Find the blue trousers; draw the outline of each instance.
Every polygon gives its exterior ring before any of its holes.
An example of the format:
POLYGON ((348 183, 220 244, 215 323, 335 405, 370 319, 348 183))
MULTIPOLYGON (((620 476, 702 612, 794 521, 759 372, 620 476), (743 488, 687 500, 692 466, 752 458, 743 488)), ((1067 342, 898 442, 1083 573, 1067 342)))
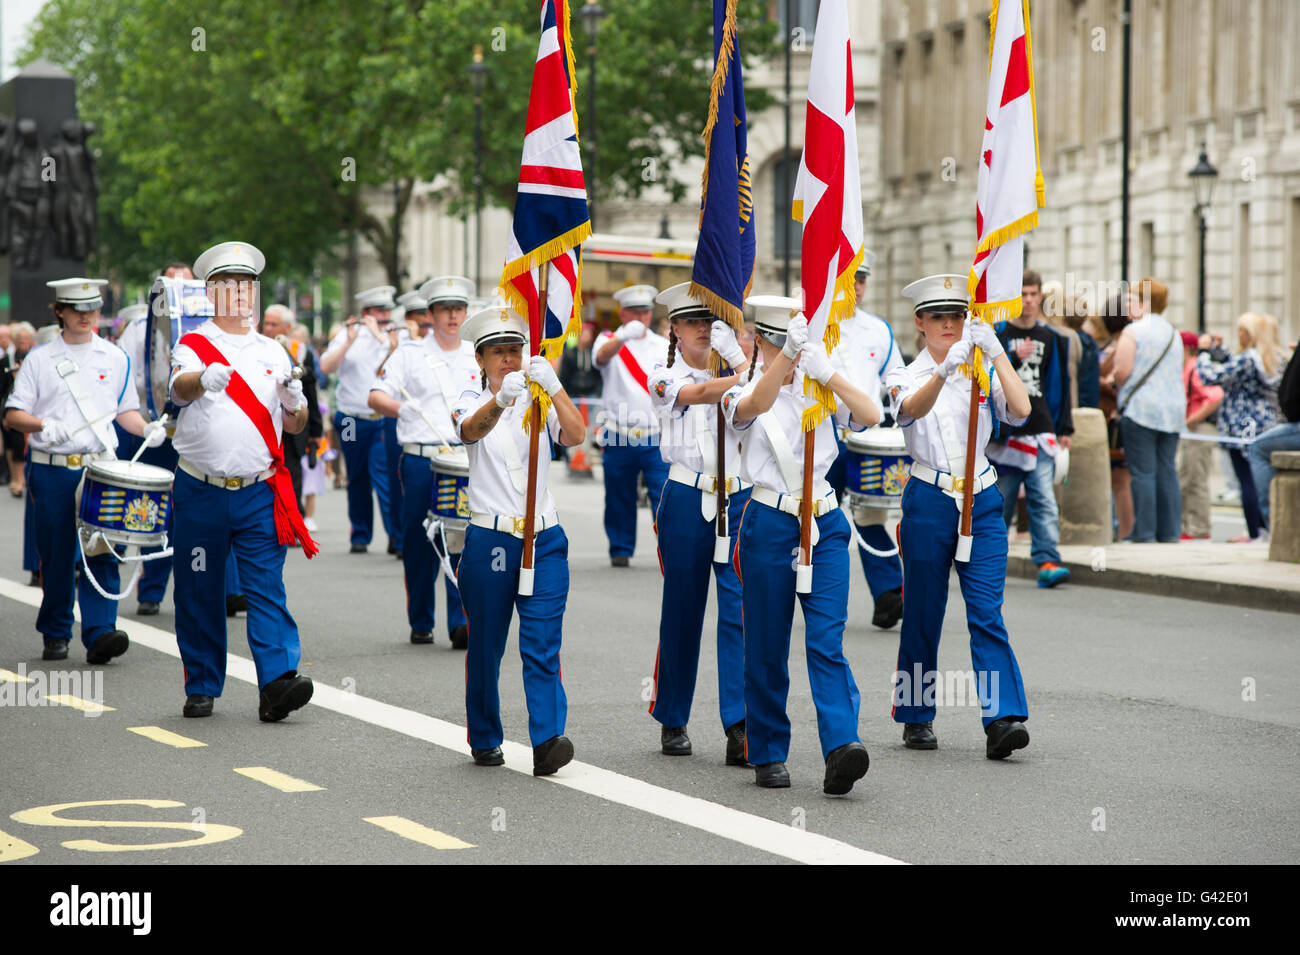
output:
POLYGON ((390 536, 398 553, 404 553, 404 518, 403 493, 400 464, 402 453, 396 430, 397 422, 395 418, 384 417, 383 421, 384 427, 384 437, 387 459, 387 478, 390 491, 389 496, 387 516, 385 523, 386 528, 391 528, 390 536))
POLYGON ((563 616, 569 587, 568 542, 562 528, 555 525, 536 536, 534 544, 534 593, 524 598, 516 593, 524 541, 504 532, 469 526, 459 574, 469 636, 466 664, 466 703, 470 748, 487 749, 500 745, 504 738, 500 715, 499 670, 515 608, 520 612, 519 640, 531 743, 535 747, 564 732, 568 702, 561 681, 560 654, 563 616))
POLYGON ((267 481, 234 491, 203 483, 182 471, 177 473, 173 489, 174 528, 174 595, 177 641, 184 666, 186 693, 220 697, 224 685, 227 648, 225 604, 227 558, 233 553, 248 604, 247 637, 257 671, 259 688, 286 674, 296 671, 300 660, 299 630, 287 609, 283 573, 287 547, 278 543, 274 519, 274 494, 267 481))
POLYGON ((953 499, 931 484, 915 479, 908 481, 902 498, 901 551, 904 569, 903 612, 897 670, 911 691, 900 695, 900 679, 896 674, 894 720, 900 723, 933 721, 936 713, 935 689, 926 698, 924 686, 937 679, 937 654, 948 595, 950 569, 956 565, 971 637, 971 656, 984 726, 1002 717, 1027 718, 1027 701, 1019 669, 1001 614, 1006 574, 1008 547, 1002 497, 995 488, 987 488, 974 496, 972 508, 972 552, 970 562, 954 562, 960 513, 953 499))
MULTIPOLYGON (((83 571, 79 581, 75 581, 75 568, 80 560, 77 535, 75 495, 83 470, 29 462, 26 467, 27 492, 33 514, 34 536, 42 574, 42 600, 35 626, 47 643, 55 639, 72 640, 74 598, 80 606, 82 643, 89 649, 100 636, 116 629, 117 602, 100 596, 83 571)), ((121 586, 117 560, 110 553, 87 558, 88 568, 106 591, 116 593, 121 586)))
POLYGON ((1055 460, 1040 449, 1034 471, 1028 471, 1006 465, 996 465, 998 489, 1004 501, 1004 519, 1008 528, 1014 526, 1016 504, 1020 486, 1024 483, 1031 536, 1031 559, 1037 566, 1048 562, 1059 563, 1059 514, 1053 484, 1055 472, 1055 460))
POLYGON ((23 535, 22 548, 22 569, 30 573, 40 571, 41 567, 36 534, 36 514, 30 490, 25 494, 24 505, 23 535))
MULTIPOLYGON (((652 513, 657 513, 661 494, 670 466, 663 460, 656 435, 650 444, 635 446, 626 444, 605 446, 602 453, 605 493, 604 525, 608 540, 610 556, 632 556, 635 550, 636 538, 638 475, 644 473, 649 495, 652 513)), ((612 432, 608 432, 611 440, 624 440, 612 432)))
POLYGON ((717 649, 720 716, 724 729, 745 718, 744 679, 744 638, 742 622, 741 585, 733 564, 741 517, 751 492, 744 490, 728 497, 729 528, 733 539, 728 564, 713 563, 716 523, 703 519, 700 490, 669 480, 664 486, 656 521, 659 558, 664 580, 659 640, 655 666, 655 692, 648 712, 665 727, 687 726, 695 687, 710 577, 717 579, 717 649))
POLYGON ((333 419, 346 465, 348 505, 350 527, 350 543, 369 545, 373 536, 374 509, 371 496, 372 488, 379 501, 380 516, 389 539, 397 543, 397 532, 391 521, 386 445, 383 420, 367 420, 336 412, 333 419))
POLYGON ((823 758, 840 746, 858 740, 859 693, 842 646, 849 594, 848 520, 838 508, 816 519, 821 538, 813 548, 813 591, 796 595, 794 566, 801 532, 796 517, 751 500, 744 511, 736 560, 743 584, 745 685, 747 761, 759 765, 787 760, 791 731, 786 709, 789 687, 788 660, 796 596, 803 608, 807 663, 823 758))
MULTIPOLYGON (((137 597, 140 602, 162 603, 172 569, 172 558, 163 558, 144 562, 137 589, 137 597)), ((177 469, 178 455, 169 439, 157 448, 146 448, 138 459, 143 463, 159 467, 172 472, 177 469)), ((138 449, 142 439, 128 432, 115 423, 119 444, 117 455, 122 459, 130 459, 138 449)), ((170 542, 172 532, 172 512, 168 510, 165 528, 170 542)), ((147 547, 141 550, 142 555, 159 552, 161 547, 147 547)))
POLYGON ((1268 524, 1270 485, 1275 472, 1271 464, 1271 456, 1274 451, 1300 451, 1300 422, 1283 422, 1261 433, 1246 449, 1253 480, 1264 525, 1268 524))
MULTIPOLYGON (((858 547, 859 554, 864 574, 873 600, 877 600, 883 593, 901 589, 903 582, 901 565, 897 554, 889 557, 881 557, 872 554, 864 548, 858 547)), ((847 455, 846 446, 836 435, 839 454, 827 472, 826 479, 836 493, 837 499, 843 501, 845 496, 847 455)), ((854 523, 863 540, 876 550, 887 551, 894 549, 895 545, 884 526, 879 524, 863 525, 854 523)))
MULTIPOLYGON (((435 578, 440 560, 422 525, 429 509, 430 493, 433 476, 429 459, 420 456, 403 454, 401 458, 400 475, 404 498, 403 533, 404 537, 403 560, 409 624, 412 630, 430 632, 434 629, 436 602, 435 578)), ((450 578, 444 578, 447 606, 446 615, 448 632, 467 623, 459 592, 450 578)), ((450 560, 453 568, 459 567, 460 555, 451 555, 450 560)))
POLYGON ((1125 416, 1120 421, 1125 460, 1130 471, 1135 523, 1129 539, 1135 542, 1175 542, 1179 540, 1181 529, 1181 487, 1177 477, 1176 457, 1179 433, 1157 431, 1146 427, 1125 416))
POLYGON ((232 548, 226 560, 224 596, 234 596, 243 594, 238 571, 238 563, 232 548))

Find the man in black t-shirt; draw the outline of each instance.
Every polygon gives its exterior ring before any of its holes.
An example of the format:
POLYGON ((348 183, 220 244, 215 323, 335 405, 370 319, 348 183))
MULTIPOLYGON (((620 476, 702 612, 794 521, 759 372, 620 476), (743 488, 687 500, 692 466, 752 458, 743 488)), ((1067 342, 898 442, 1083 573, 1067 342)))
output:
POLYGON ((1300 353, 1299 348, 1293 354, 1284 372, 1278 391, 1279 405, 1285 420, 1259 435, 1246 449, 1263 518, 1267 523, 1269 514, 1269 486, 1275 472, 1271 464, 1271 456, 1274 451, 1300 451, 1300 360, 1296 359, 1300 353))

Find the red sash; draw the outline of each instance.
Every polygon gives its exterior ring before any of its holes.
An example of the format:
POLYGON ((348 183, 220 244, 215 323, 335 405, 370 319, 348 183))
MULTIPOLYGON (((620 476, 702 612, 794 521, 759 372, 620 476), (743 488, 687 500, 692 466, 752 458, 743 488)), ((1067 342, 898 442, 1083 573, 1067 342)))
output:
MULTIPOLYGON (((271 457, 274 473, 269 480, 274 494, 274 516, 278 542, 283 545, 293 545, 295 538, 301 542, 304 553, 310 560, 320 549, 306 529, 298 509, 289 472, 284 464, 282 451, 276 436, 271 414, 261 402, 243 377, 236 370, 232 375, 225 391, 252 422, 265 442, 271 457)), ((193 332, 182 337, 178 343, 190 347, 205 365, 230 364, 217 347, 204 335, 193 332)))
POLYGON ((624 345, 618 352, 618 356, 622 361, 626 369, 636 383, 648 393, 647 373, 643 370, 628 346, 624 345))

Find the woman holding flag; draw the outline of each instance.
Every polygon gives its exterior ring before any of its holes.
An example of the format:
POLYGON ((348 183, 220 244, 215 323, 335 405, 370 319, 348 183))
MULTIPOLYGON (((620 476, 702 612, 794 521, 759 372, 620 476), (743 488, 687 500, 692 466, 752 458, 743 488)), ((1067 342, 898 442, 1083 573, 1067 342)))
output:
POLYGON ((726 739, 726 765, 745 766, 745 715, 741 586, 733 564, 735 535, 717 536, 718 440, 725 440, 727 527, 737 527, 750 491, 740 480, 736 432, 719 425, 716 407, 722 396, 738 380, 731 372, 715 378, 709 369, 710 351, 716 351, 739 375, 750 367, 732 329, 689 293, 690 282, 660 292, 657 302, 669 308, 671 329, 666 366, 656 367, 647 380, 651 403, 660 421, 660 452, 669 469, 655 520, 664 584, 654 689, 649 712, 661 725, 661 751, 666 755, 691 755, 692 747, 686 730, 695 686, 710 574, 716 578, 718 598, 717 649, 720 714, 726 739))
POLYGON ((812 486, 812 562, 814 569, 811 592, 797 594, 804 612, 808 668, 826 771, 823 789, 829 795, 844 795, 869 769, 869 755, 857 736, 859 693, 841 647, 849 594, 849 526, 825 477, 837 454, 834 425, 860 430, 878 423, 881 413, 873 399, 835 371, 821 341, 809 342, 808 324, 797 299, 753 295, 746 302, 756 308, 756 345, 762 356, 763 375, 726 391, 721 404, 728 423, 741 435, 741 477, 755 485, 741 525, 735 562, 743 584, 745 685, 747 759, 756 766, 756 784, 766 788, 786 788, 791 780, 785 765, 790 742, 790 723, 785 709, 789 686, 788 658, 796 590, 796 574, 792 559, 800 551, 800 511, 804 486, 803 459, 794 449, 803 447, 805 399, 796 370, 816 381, 842 401, 832 417, 823 417, 813 433, 812 486))

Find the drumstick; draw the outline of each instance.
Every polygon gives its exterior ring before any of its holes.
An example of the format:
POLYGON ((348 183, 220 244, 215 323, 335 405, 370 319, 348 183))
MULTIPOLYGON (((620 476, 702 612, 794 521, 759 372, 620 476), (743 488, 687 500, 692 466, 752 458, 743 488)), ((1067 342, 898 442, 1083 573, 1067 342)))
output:
MULTIPOLYGON (((443 435, 440 428, 421 409, 419 413, 421 419, 425 421, 433 431, 441 444, 450 446, 452 442, 446 440, 443 435)), ((399 389, 405 400, 410 401, 414 400, 407 389, 399 385, 399 389)))
MULTIPOLYGON (((143 440, 130 460, 130 463, 135 463, 140 457, 147 446, 147 445, 143 440)), ((157 419, 157 422, 165 427, 166 423, 168 419, 168 415, 165 413, 157 419)))

